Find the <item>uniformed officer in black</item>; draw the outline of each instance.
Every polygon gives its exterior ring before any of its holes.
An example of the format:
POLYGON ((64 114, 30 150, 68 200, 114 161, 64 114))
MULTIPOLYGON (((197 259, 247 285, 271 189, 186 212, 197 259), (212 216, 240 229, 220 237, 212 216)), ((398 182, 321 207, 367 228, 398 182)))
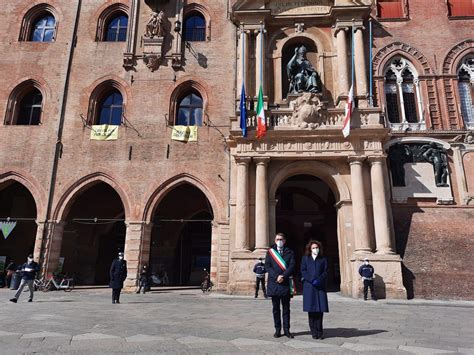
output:
POLYGON ((367 300, 368 292, 368 290, 370 287, 371 299, 375 301, 376 297, 374 291, 374 268, 370 265, 369 260, 368 258, 364 258, 364 263, 360 266, 359 271, 359 273, 363 280, 364 290, 364 300, 367 300))
POLYGON ((295 258, 292 250, 285 246, 286 238, 283 233, 278 233, 275 237, 275 244, 271 247, 284 261, 286 265, 286 270, 282 269, 272 256, 270 249, 267 253, 265 261, 265 266, 268 274, 267 293, 272 299, 274 324, 275 328, 274 338, 281 337, 282 322, 281 318, 283 318, 283 327, 284 335, 290 338, 295 338, 290 332, 290 300, 291 296, 290 287, 290 279, 293 275, 295 267, 295 258), (280 312, 280 302, 283 308, 282 315, 280 312))
POLYGON ((258 260, 259 260, 255 265, 253 271, 256 275, 256 285, 255 298, 259 297, 258 296, 259 289, 260 285, 261 284, 263 292, 265 298, 267 298, 265 283, 265 275, 267 271, 266 272, 264 261, 263 263, 263 258, 259 258, 258 260))

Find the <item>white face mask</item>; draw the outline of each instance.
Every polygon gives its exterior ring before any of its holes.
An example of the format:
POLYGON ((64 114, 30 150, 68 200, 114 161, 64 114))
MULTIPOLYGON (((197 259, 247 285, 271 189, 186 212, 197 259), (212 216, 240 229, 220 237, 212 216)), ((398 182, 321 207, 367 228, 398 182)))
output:
POLYGON ((33 261, 33 259, 31 258, 27 258, 28 263, 34 262, 33 261))
POLYGON ((312 253, 315 257, 316 256, 319 254, 319 248, 312 248, 312 253))
POLYGON ((367 261, 364 262, 365 265, 369 265, 369 262, 367 261))
POLYGON ((123 260, 123 256, 119 256, 118 258, 119 260, 123 260))
POLYGON ((282 248, 284 245, 284 241, 282 240, 278 240, 277 242, 276 240, 276 244, 278 248, 282 248))

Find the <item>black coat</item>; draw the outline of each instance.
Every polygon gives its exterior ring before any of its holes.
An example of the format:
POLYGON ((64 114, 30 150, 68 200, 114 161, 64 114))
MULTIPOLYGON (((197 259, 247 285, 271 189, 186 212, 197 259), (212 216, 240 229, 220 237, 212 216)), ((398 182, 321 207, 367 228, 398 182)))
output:
POLYGON ((127 262, 124 260, 114 259, 112 262, 110 270, 110 280, 109 287, 113 288, 114 289, 119 289, 123 288, 123 283, 125 280, 127 276, 127 262))
MULTIPOLYGON (((267 271, 268 275, 267 290, 267 295, 270 297, 274 296, 283 297, 290 295, 290 290, 289 277, 293 275, 295 267, 295 261, 294 252, 290 249, 285 246, 282 253, 282 257, 286 263, 287 267, 286 271, 282 270, 270 255, 268 251, 267 253, 265 261, 265 267, 267 271), (280 284, 275 281, 279 275, 283 275, 284 281, 280 284)), ((276 244, 271 248, 277 250, 276 244)))
POLYGON ((304 280, 303 283, 303 312, 328 312, 328 300, 326 291, 327 273, 328 267, 327 258, 319 256, 314 260, 311 256, 303 256, 301 262, 301 274, 304 280), (316 279, 320 282, 318 286, 313 286, 312 281, 316 279))

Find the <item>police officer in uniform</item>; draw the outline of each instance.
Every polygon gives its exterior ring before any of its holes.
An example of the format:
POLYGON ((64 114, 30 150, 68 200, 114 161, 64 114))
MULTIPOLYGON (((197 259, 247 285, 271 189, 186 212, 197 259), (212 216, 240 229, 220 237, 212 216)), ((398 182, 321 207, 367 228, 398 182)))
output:
POLYGON ((124 282, 127 276, 127 263, 124 259, 124 255, 123 251, 118 253, 118 258, 113 260, 111 265, 110 272, 110 281, 109 285, 112 289, 112 304, 120 304, 120 294, 123 287, 124 282))
POLYGON ((263 292, 265 298, 267 298, 265 283, 265 275, 267 271, 266 272, 264 261, 263 263, 263 258, 259 258, 258 260, 259 260, 255 265, 253 271, 256 275, 256 285, 255 298, 259 297, 258 296, 259 289, 260 285, 261 284, 263 292))
POLYGON ((295 267, 295 256, 292 250, 285 246, 286 238, 283 233, 278 233, 275 237, 275 243, 267 253, 265 261, 265 266, 268 273, 267 293, 272 299, 274 324, 275 328, 274 338, 281 338, 282 320, 283 317, 283 327, 284 335, 290 338, 295 338, 290 332, 290 300, 292 296, 291 291, 290 282, 293 283, 292 279, 295 267), (280 311, 280 303, 283 307, 282 314, 280 311))
POLYGON ((359 273, 363 280, 364 290, 364 300, 367 300, 368 292, 368 290, 370 287, 371 299, 375 301, 376 297, 374 291, 374 268, 370 265, 369 260, 368 258, 364 258, 364 263, 360 266, 359 271, 359 273))

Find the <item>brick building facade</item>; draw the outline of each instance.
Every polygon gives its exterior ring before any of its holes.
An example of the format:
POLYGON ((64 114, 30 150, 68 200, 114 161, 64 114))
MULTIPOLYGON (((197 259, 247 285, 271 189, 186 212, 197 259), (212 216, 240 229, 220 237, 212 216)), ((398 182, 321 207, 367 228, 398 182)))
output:
POLYGON ((433 0, 428 8, 423 0, 377 1, 324 0, 320 1, 132 0, 10 1, 2 8, 0 86, 0 111, 5 117, 0 129, 0 219, 18 222, 10 235, 0 240, 0 253, 19 262, 32 251, 47 274, 61 267, 83 284, 106 284, 109 263, 119 250, 124 250, 129 269, 127 286, 134 287, 141 264, 149 264, 154 274, 174 285, 200 284, 204 268, 209 269, 218 289, 232 293, 249 293, 253 286, 252 264, 269 247, 275 231, 284 231, 299 257, 309 237, 322 239, 330 265, 329 287, 355 297, 361 294, 356 269, 366 255, 377 269, 376 285, 384 297, 472 298, 474 233, 470 230, 474 183, 473 89, 474 75, 474 39, 472 35, 473 8, 463 7, 463 1, 433 0), (317 93, 290 93, 288 63, 301 46, 322 82, 317 93), (268 133, 260 140, 255 137, 257 93, 263 88, 268 133), (344 138, 341 132, 353 69, 355 106, 349 138, 344 138), (91 141, 91 132, 97 124, 118 125, 118 140, 91 141), (197 126, 197 143, 171 140, 173 126, 197 126), (240 128, 240 95, 243 84, 247 92, 248 136, 244 137, 240 128))

